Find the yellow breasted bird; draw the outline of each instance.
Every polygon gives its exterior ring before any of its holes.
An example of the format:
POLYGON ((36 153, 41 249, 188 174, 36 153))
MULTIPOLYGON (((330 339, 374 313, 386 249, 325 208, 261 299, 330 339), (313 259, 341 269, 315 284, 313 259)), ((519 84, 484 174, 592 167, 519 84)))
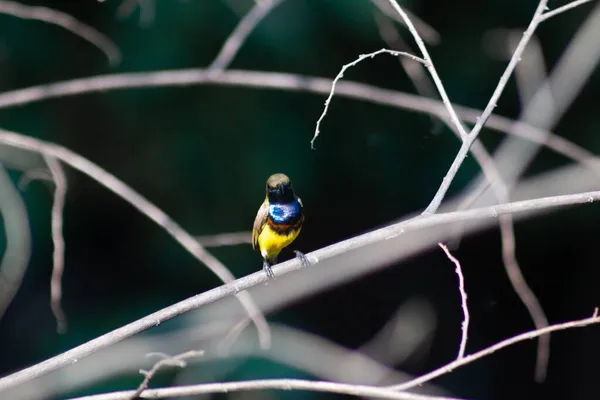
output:
MULTIPOLYGON (((281 250, 291 244, 300 233, 304 219, 302 202, 294 193, 290 179, 285 174, 277 173, 269 177, 266 184, 266 198, 259 209, 254 222, 252 234, 252 244, 254 249, 259 251, 263 259, 263 269, 269 278, 275 277, 270 266, 275 263, 281 250)), ((296 255, 300 258, 303 264, 307 265, 308 261, 302 253, 295 251, 296 255)))

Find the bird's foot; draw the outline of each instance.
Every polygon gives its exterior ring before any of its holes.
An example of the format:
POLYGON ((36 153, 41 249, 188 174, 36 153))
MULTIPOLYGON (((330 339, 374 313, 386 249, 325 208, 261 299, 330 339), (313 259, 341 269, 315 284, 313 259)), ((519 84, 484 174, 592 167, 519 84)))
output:
POLYGON ((266 274, 268 278, 274 278, 275 276, 269 262, 265 260, 263 263, 263 270, 266 274))
POLYGON ((301 262, 304 267, 307 267, 311 265, 307 257, 301 252, 297 250, 294 250, 294 254, 295 253, 297 258, 299 258, 301 262))

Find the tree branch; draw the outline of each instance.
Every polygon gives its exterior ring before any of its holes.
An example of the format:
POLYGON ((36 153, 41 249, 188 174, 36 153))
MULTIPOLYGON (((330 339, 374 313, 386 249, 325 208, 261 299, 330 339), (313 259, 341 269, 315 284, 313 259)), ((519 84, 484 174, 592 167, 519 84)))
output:
MULTIPOLYGON (((261 270, 255 273, 189 298, 121 327, 61 354, 35 365, 0 379, 0 392, 63 367, 91 354, 184 313, 193 310, 222 298, 236 294, 265 282, 269 279, 261 270)), ((591 203, 600 199, 600 190, 575 194, 534 199, 482 208, 415 218, 388 226, 342 241, 307 254, 309 260, 313 266, 324 261, 374 243, 380 243, 411 231, 454 222, 495 218, 503 214, 532 212, 570 205, 591 203)), ((297 258, 274 266, 278 277, 304 267, 297 258)))
POLYGON ((121 60, 121 56, 120 51, 114 42, 94 28, 79 21, 68 14, 45 7, 30 6, 7 0, 0 0, 0 13, 10 15, 24 19, 38 20, 53 25, 59 26, 67 30, 95 46, 105 54, 109 61, 110 65, 114 66, 119 64, 121 60))

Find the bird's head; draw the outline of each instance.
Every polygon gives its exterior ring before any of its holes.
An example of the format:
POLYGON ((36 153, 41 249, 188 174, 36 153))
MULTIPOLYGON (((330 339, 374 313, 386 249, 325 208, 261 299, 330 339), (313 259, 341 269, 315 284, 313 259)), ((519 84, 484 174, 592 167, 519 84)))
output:
POLYGON ((267 181, 266 188, 267 197, 270 203, 283 203, 291 201, 294 199, 294 193, 290 179, 286 175, 281 173, 277 173, 270 176, 267 181))

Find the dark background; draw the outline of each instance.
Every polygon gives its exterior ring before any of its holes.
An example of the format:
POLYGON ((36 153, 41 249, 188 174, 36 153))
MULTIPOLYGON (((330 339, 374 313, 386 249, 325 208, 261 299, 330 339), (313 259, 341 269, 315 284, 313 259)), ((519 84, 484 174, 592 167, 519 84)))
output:
MULTIPOLYGON (((289 174, 306 207, 307 225, 294 246, 307 252, 358 234, 427 206, 460 145, 452 133, 426 116, 335 96, 313 152, 309 143, 326 96, 261 89, 204 85, 182 88, 130 89, 61 98, 0 110, 0 127, 60 144, 92 160, 140 192, 193 234, 204 235, 249 229, 262 198, 266 178, 275 171, 289 174)), ((45 359, 167 305, 219 285, 219 281, 161 229, 122 200, 81 173, 66 167, 69 186, 64 217, 66 256, 63 305, 70 321, 67 335, 57 335, 48 299, 52 257, 50 230, 51 186, 35 181, 24 192, 33 238, 32 258, 22 286, 0 324, 0 375, 4 375, 45 359)), ((140 26, 137 12, 124 19, 117 18, 118 0, 97 1, 25 2, 60 9, 100 30, 116 42, 123 54, 123 62, 112 69, 100 50, 57 26, 0 15, 0 91, 6 91, 46 83, 109 73, 204 67, 211 62, 240 17, 224 0, 156 1, 156 19, 148 27, 140 26)), ((398 368, 413 374, 424 373, 455 358, 462 318, 453 269, 438 247, 428 253, 292 305, 268 316, 356 349, 375 334, 403 302, 416 297, 429 301, 439 317, 432 347, 398 368)), ((232 68, 296 73, 334 78, 341 66, 362 54, 384 47, 373 18, 374 7, 366 0, 287 0, 259 25, 233 61, 232 68)), ((595 204, 538 217, 516 225, 517 255, 526 278, 553 323, 588 316, 600 303, 597 247, 599 210, 595 204)), ((477 399, 558 398, 580 399, 596 397, 600 328, 593 327, 554 334, 547 382, 539 385, 533 381, 536 341, 521 343, 435 381, 457 397, 477 399)), ((483 50, 482 36, 492 28, 526 28, 538 2, 517 0, 449 2, 417 0, 402 4, 437 29, 443 40, 428 49, 454 103, 483 109, 506 65, 483 50)), ((453 253, 463 262, 472 320, 468 353, 533 327, 525 310, 511 288, 503 270, 498 228, 465 238, 453 253)), ((554 132, 594 152, 598 152, 599 75, 596 71, 554 132)), ((543 24, 537 32, 550 70, 592 7, 586 5, 543 24)), ((346 78, 414 94, 414 88, 393 57, 383 56, 363 63, 346 73, 346 78)), ((217 249, 213 252, 239 277, 261 268, 261 258, 246 245, 217 249)), ((515 82, 511 80, 496 109, 497 114, 517 117, 519 105, 515 82)), ((230 380, 273 376, 274 367, 250 362, 228 376, 230 380)), ((568 161, 545 150, 538 155, 527 174, 565 165, 568 161)), ((463 188, 479 171, 472 158, 468 158, 453 184, 449 196, 463 188)), ((98 387, 103 391, 136 387, 139 378, 134 370, 130 375, 98 387)), ((483 130, 481 139, 491 152, 503 136, 483 130)), ((272 397, 334 397, 327 394, 271 392, 272 397)), ((245 13, 253 3, 248 0, 232 0, 233 8, 245 13)), ((275 376, 296 377, 303 375, 294 370, 279 370, 275 376)), ((405 28, 398 27, 406 42, 414 43, 405 28)), ((97 393, 97 388, 71 394, 97 393)), ((169 384, 169 376, 155 383, 169 384)), ((16 181, 22 171, 11 171, 16 181)), ((552 9, 564 3, 551 1, 552 9)))

